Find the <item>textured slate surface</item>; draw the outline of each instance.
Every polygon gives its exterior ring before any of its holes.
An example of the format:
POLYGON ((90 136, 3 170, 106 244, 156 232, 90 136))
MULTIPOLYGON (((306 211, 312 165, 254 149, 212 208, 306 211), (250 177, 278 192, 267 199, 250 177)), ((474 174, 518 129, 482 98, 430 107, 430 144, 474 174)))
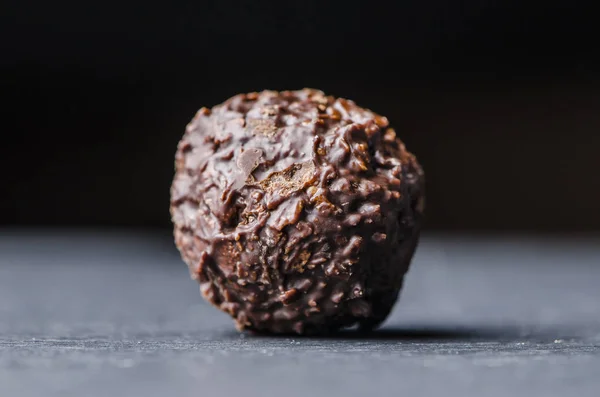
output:
POLYGON ((242 394, 250 396, 353 396, 376 395, 528 396, 600 396, 600 238, 473 238, 450 236, 424 236, 400 302, 382 331, 364 339, 350 333, 334 338, 253 337, 236 333, 229 318, 201 302, 197 288, 172 246, 169 236, 130 232, 108 233, 1 230, 0 235, 0 396, 226 396, 242 394))

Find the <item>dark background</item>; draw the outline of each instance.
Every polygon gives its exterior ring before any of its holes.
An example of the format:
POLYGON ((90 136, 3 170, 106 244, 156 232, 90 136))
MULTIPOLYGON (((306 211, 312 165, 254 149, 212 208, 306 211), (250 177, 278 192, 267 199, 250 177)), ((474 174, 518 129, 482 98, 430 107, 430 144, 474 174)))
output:
POLYGON ((93 2, 3 1, 0 24, 0 91, 3 98, 0 155, 0 224, 30 226, 118 226, 169 227, 168 201, 175 147, 188 121, 201 106, 212 106, 239 92, 272 89, 320 88, 329 94, 347 97, 388 117, 409 149, 419 157, 427 174, 427 226, 430 230, 569 231, 600 230, 600 69, 596 61, 598 28, 595 14, 580 2, 466 1, 247 1, 93 2))

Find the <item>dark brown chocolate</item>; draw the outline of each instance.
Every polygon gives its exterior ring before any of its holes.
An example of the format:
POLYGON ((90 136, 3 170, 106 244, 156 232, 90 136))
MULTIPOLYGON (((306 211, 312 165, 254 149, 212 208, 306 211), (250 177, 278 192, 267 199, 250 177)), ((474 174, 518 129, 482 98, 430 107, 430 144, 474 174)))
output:
POLYGON ((176 172, 171 191, 171 210, 176 244, 195 279, 199 281, 202 295, 210 302, 233 317, 239 329, 279 333, 323 333, 358 324, 362 329, 372 329, 384 320, 396 301, 418 240, 424 202, 423 172, 413 155, 407 151, 386 119, 347 100, 324 95, 320 90, 268 91, 238 95, 211 109, 202 108, 187 127, 176 154, 176 172))

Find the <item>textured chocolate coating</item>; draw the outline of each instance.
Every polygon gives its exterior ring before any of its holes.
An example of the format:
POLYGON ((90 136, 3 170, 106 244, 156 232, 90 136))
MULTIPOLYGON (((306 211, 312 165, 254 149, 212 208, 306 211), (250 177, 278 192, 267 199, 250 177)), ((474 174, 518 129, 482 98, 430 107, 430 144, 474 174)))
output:
POLYGON ((424 202, 423 173, 414 156, 407 151, 386 119, 347 100, 325 96, 320 90, 305 90, 279 92, 269 91, 238 95, 211 109, 202 108, 188 125, 176 153, 176 172, 171 190, 171 210, 176 244, 193 277, 199 281, 202 295, 210 302, 233 317, 239 329, 281 333, 323 333, 358 324, 362 329, 371 329, 383 321, 394 305, 417 244, 424 202))

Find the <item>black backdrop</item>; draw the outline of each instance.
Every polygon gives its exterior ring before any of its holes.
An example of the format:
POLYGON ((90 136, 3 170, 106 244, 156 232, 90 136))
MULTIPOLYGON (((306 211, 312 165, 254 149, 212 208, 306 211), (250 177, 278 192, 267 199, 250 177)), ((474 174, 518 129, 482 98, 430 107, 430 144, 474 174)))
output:
POLYGON ((600 229, 600 94, 600 70, 596 61, 598 27, 593 13, 579 2, 469 1, 250 1, 134 1, 108 2, 8 0, 0 14, 2 118, 0 224, 10 225, 169 226, 168 197, 175 146, 187 122, 199 107, 215 105, 237 92, 271 89, 319 88, 330 94, 347 97, 388 117, 410 150, 416 153, 427 172, 427 223, 429 229, 466 229, 558 231, 600 229))

